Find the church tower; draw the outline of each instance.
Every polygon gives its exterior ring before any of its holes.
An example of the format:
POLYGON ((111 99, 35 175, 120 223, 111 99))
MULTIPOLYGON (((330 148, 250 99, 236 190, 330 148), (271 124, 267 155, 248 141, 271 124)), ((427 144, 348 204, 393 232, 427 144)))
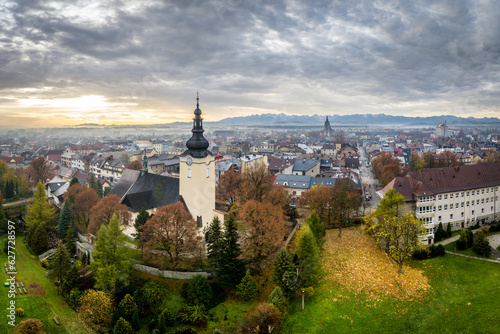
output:
POLYGON ((203 228, 207 227, 213 219, 215 207, 215 192, 216 188, 215 181, 215 159, 214 154, 207 150, 209 144, 203 135, 204 130, 201 116, 202 112, 199 107, 199 97, 197 96, 196 110, 194 112, 195 116, 193 120, 192 136, 186 143, 187 149, 180 157, 180 186, 179 191, 189 211, 198 224, 198 227, 203 228))
POLYGON ((324 129, 323 133, 324 137, 332 137, 332 131, 329 120, 327 115, 326 120, 324 125, 324 129))

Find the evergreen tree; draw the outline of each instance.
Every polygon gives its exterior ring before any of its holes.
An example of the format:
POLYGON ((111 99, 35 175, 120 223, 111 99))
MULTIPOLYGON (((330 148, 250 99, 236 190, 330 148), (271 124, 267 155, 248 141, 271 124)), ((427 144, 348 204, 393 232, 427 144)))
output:
POLYGON ((202 305, 207 306, 211 304, 213 297, 213 292, 211 287, 208 281, 205 276, 199 275, 195 275, 183 288, 184 291, 181 294, 185 299, 188 304, 193 305, 202 305))
POLYGON ((460 234, 459 240, 456 243, 457 249, 460 250, 464 250, 468 248, 469 248, 467 233, 464 229, 461 229, 460 234))
POLYGON ((223 237, 223 233, 220 221, 218 217, 214 217, 208 228, 206 245, 207 249, 207 256, 209 260, 216 269, 217 263, 219 259, 224 240, 223 237))
POLYGON ((47 232, 45 225, 45 223, 41 223, 36 226, 36 227, 31 238, 31 243, 30 247, 32 252, 36 255, 39 255, 46 251, 48 247, 48 243, 47 232))
POLYGON ((53 224, 56 216, 54 207, 47 202, 47 198, 43 184, 39 181, 36 189, 33 196, 32 204, 27 208, 26 219, 26 226, 29 232, 27 238, 28 246, 32 247, 32 237, 34 237, 36 231, 40 224, 53 224))
POLYGON ((443 227, 442 223, 440 222, 436 231, 434 239, 434 242, 438 242, 445 238, 446 238, 447 234, 444 230, 443 227))
POLYGON ((295 293, 297 286, 297 277, 292 260, 292 258, 286 249, 282 249, 279 253, 274 263, 273 276, 273 280, 276 285, 279 286, 288 299, 291 299, 295 293))
POLYGON ((71 266, 69 260, 69 256, 65 247, 61 239, 58 244, 57 248, 55 252, 51 257, 49 264, 49 268, 48 277, 51 279, 56 279, 59 283, 59 292, 62 288, 62 279, 69 270, 71 266))
POLYGON ((133 314, 132 318, 132 322, 131 322, 133 329, 137 331, 139 330, 141 326, 138 314, 138 311, 135 311, 133 314))
POLYGON ((6 183, 5 188, 5 197, 6 199, 10 199, 10 198, 14 197, 14 187, 13 182, 12 180, 8 180, 6 183))
POLYGON ((7 232, 8 228, 8 219, 7 219, 3 208, 1 196, 0 199, 0 230, 7 232))
POLYGON ((161 313, 159 317, 158 324, 158 329, 160 333, 160 334, 164 334, 167 330, 167 328, 165 322, 163 313, 161 313))
POLYGON ((486 238, 486 236, 484 232, 483 231, 479 231, 476 235, 476 237, 473 243, 473 251, 478 254, 482 256, 489 257, 491 254, 492 247, 491 246, 486 238))
POLYGON ((120 302, 118 306, 119 311, 121 316, 127 320, 131 319, 133 315, 138 309, 137 305, 135 302, 134 297, 133 297, 129 294, 127 294, 120 302))
POLYGON ((76 252, 76 237, 75 233, 74 226, 71 222, 67 230, 65 242, 66 242, 66 248, 70 256, 73 256, 76 252))
POLYGON ((236 295, 240 297, 244 300, 247 301, 254 300, 256 297, 258 293, 257 288, 257 283, 253 278, 248 271, 247 271, 245 275, 241 281, 237 286, 237 290, 236 295))
POLYGON ((126 320, 120 317, 116 323, 113 330, 113 334, 132 334, 135 332, 134 331, 130 323, 126 320))
POLYGON ((71 224, 71 210, 70 205, 68 200, 67 199, 64 203, 62 211, 60 215, 58 226, 58 237, 61 239, 65 239, 67 234, 68 229, 71 224))
POLYGON ((228 286, 235 286, 239 282, 245 274, 245 267, 243 261, 239 258, 241 254, 240 245, 239 247, 238 238, 237 227, 234 216, 231 213, 225 224, 225 230, 223 234, 223 245, 220 253, 220 257, 218 262, 217 275, 221 281, 228 286))
POLYGON ((446 233, 446 237, 451 237, 452 234, 451 223, 448 223, 446 233))
POLYGON ((75 177, 71 179, 69 187, 70 187, 76 184, 79 184, 79 180, 75 177))
POLYGON ((271 293, 268 299, 268 303, 273 305, 279 309, 285 315, 288 309, 288 301, 284 294, 282 290, 279 286, 276 286, 271 293))
POLYGON ((301 286, 306 287, 312 286, 317 283, 319 277, 320 265, 319 248, 316 243, 316 239, 308 227, 306 226, 299 234, 297 242, 297 252, 300 264, 299 268, 300 268, 299 274, 301 281, 301 286))
POLYGON ((129 282, 129 278, 131 269, 131 263, 124 249, 126 236, 122 234, 119 221, 116 215, 113 215, 108 226, 102 225, 99 231, 95 248, 93 253, 94 257, 92 268, 94 273, 95 285, 96 289, 101 289, 113 295, 119 287, 127 286, 129 282))
POLYGON ((323 223, 314 210, 306 220, 306 224, 308 225, 316 239, 316 241, 318 245, 322 245, 324 242, 324 237, 326 233, 325 228, 323 223))
POLYGON ((136 230, 135 238, 139 239, 140 237, 141 231, 140 227, 144 225, 151 217, 149 213, 143 208, 141 208, 135 220, 134 226, 136 230))
POLYGON ((94 189, 99 197, 100 198, 104 197, 103 196, 103 193, 102 186, 99 180, 95 178, 94 174, 92 172, 91 175, 89 182, 89 188, 90 188, 94 189))
POLYGON ((80 274, 78 269, 76 265, 73 265, 66 274, 63 279, 62 290, 64 295, 68 295, 71 291, 71 290, 76 288, 77 290, 80 286, 80 274))

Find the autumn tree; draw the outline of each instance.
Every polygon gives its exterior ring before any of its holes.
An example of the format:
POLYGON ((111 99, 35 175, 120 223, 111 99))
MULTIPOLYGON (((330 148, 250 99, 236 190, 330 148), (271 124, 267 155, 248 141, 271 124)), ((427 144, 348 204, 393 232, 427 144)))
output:
POLYGON ((59 288, 59 291, 61 291, 62 285, 62 279, 69 270, 71 266, 69 259, 69 255, 64 244, 61 239, 58 244, 57 248, 55 252, 51 257, 49 263, 49 268, 48 277, 51 279, 57 279, 59 288))
POLYGON ((262 202, 265 196, 271 191, 272 185, 271 179, 266 167, 262 164, 255 164, 248 167, 245 171, 242 176, 243 180, 241 185, 239 189, 239 194, 243 202, 251 200, 262 202))
POLYGON ((417 153, 413 152, 409 160, 408 167, 408 168, 410 172, 415 171, 417 171, 424 168, 425 166, 425 162, 417 153))
POLYGON ((197 224, 181 202, 161 207, 157 209, 155 215, 142 227, 141 240, 143 247, 143 256, 160 266, 164 268, 167 263, 175 269, 179 264, 179 255, 182 253, 189 253, 194 251, 197 247, 198 240, 197 235, 198 230, 197 224), (166 258, 163 253, 168 255, 166 258))
MULTIPOLYGON (((28 229, 28 234, 27 239, 29 247, 33 247, 31 243, 34 235, 39 226, 43 224, 44 225, 43 229, 46 230, 45 226, 53 225, 55 220, 56 215, 54 207, 49 203, 47 202, 47 198, 44 187, 40 181, 38 184, 33 196, 32 204, 28 206, 26 216, 26 225, 28 229)), ((46 231, 43 233, 41 228, 39 232, 46 234, 46 231)), ((44 238, 43 235, 39 237, 44 238)), ((47 237, 45 234, 45 238, 47 237)))
POLYGON ((49 177, 52 170, 53 169, 49 161, 47 160, 43 157, 39 157, 33 160, 32 160, 28 168, 28 172, 31 176, 31 181, 35 184, 41 181, 41 182, 45 182, 49 177))
POLYGON ((280 210, 276 210, 275 206, 268 202, 265 203, 254 200, 248 200, 241 208, 239 214, 239 219, 242 224, 242 236, 243 252, 244 256, 247 260, 255 269, 259 271, 264 260, 265 260, 283 244, 286 230, 284 216, 280 210))
POLYGON ((346 226, 348 222, 355 214, 361 205, 362 199, 360 194, 356 192, 352 182, 350 179, 338 179, 335 184, 332 190, 332 216, 334 220, 339 228, 339 237, 341 237, 342 227, 346 226))
POLYGON ((308 207, 310 214, 314 211, 325 224, 330 225, 331 221, 331 210, 333 206, 333 195, 332 188, 322 185, 318 186, 314 186, 310 189, 303 193, 302 193, 300 201, 301 206, 308 207))
POLYGON ((128 169, 136 170, 137 171, 141 171, 143 167, 142 163, 138 160, 135 160, 131 162, 125 167, 128 169))
POLYGON ((424 152, 422 155, 422 159, 424 162, 424 168, 433 168, 437 167, 436 158, 434 153, 429 151, 428 152, 424 152))
POLYGON ((84 230, 89 224, 91 213, 95 210, 94 207, 100 200, 97 194, 93 188, 87 188, 75 195, 75 200, 72 206, 72 215, 74 222, 78 224, 84 230))
POLYGON ((78 183, 75 184, 71 185, 63 195, 65 201, 69 201, 69 202, 71 206, 73 212, 74 210, 73 206, 76 201, 76 196, 81 192, 88 188, 78 183))
POLYGON ((394 157, 390 154, 382 151, 380 155, 373 159, 371 164, 375 177, 384 185, 390 182, 394 177, 403 175, 400 166, 400 161, 398 158, 394 157))
POLYGON ((60 215, 58 225, 58 237, 61 239, 65 239, 67 232, 68 229, 71 223, 71 211, 69 201, 65 201, 63 205, 63 208, 60 215))
POLYGON ((130 221, 130 214, 126 206, 127 205, 120 204, 120 199, 117 195, 113 194, 107 196, 103 198, 92 208, 92 212, 90 214, 89 232, 95 235, 99 229, 103 225, 107 225, 110 221, 113 215, 117 214, 116 215, 120 223, 124 225, 129 225, 130 221))
POLYGON ((96 332, 104 332, 109 324, 113 310, 113 305, 110 298, 104 291, 86 290, 84 295, 80 299, 79 315, 84 322, 91 326, 96 332))
POLYGON ((437 164, 439 164, 435 167, 445 167, 456 166, 460 165, 460 163, 455 154, 449 151, 445 150, 437 156, 437 164))
POLYGON ((217 186, 216 193, 217 202, 227 206, 229 209, 235 203, 237 199, 240 186, 242 182, 242 178, 240 174, 232 169, 230 169, 219 177, 217 186))
POLYGON ((102 225, 99 230, 98 237, 93 254, 94 261, 92 263, 92 268, 94 273, 95 287, 103 290, 111 294, 116 293, 117 289, 128 285, 131 268, 131 264, 127 254, 124 250, 125 248, 126 236, 122 234, 119 221, 116 215, 113 215, 108 226, 102 225))

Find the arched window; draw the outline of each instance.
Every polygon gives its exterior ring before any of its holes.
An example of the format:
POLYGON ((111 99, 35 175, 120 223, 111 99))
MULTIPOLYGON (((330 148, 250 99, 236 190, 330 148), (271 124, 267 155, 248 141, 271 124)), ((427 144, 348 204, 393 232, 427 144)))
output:
POLYGON ((190 167, 187 171, 187 177, 190 178, 191 178, 191 171, 190 167))

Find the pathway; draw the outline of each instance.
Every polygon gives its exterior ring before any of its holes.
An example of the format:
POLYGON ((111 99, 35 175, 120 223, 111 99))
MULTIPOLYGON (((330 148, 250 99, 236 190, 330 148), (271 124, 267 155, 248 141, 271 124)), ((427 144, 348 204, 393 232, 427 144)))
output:
POLYGON ((25 203, 31 202, 32 200, 32 198, 28 198, 28 199, 19 200, 14 202, 6 203, 3 204, 3 207, 13 206, 25 203))

